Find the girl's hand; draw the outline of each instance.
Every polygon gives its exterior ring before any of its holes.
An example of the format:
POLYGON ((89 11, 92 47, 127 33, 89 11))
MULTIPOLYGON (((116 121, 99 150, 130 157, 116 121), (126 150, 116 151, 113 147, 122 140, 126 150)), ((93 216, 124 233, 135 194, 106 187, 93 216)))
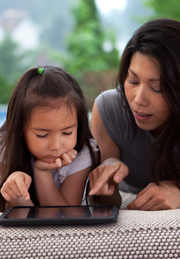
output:
POLYGON ((163 210, 176 209, 180 208, 180 191, 175 182, 169 181, 161 181, 158 185, 154 183, 151 183, 139 193, 134 201, 130 203, 127 207, 127 209, 133 209, 146 210, 144 211, 150 210, 148 211, 163 210))
POLYGON ((57 163, 59 167, 58 168, 68 165, 76 158, 77 152, 75 149, 73 149, 65 153, 59 158, 56 159, 56 165, 57 163))
POLYGON ((114 192, 115 187, 110 180, 112 178, 114 183, 118 183, 124 179, 128 174, 128 170, 127 166, 117 159, 113 158, 109 158, 109 159, 104 160, 100 166, 99 166, 90 173, 89 178, 90 187, 91 191, 90 190, 89 195, 96 195, 111 196, 114 192))
POLYGON ((31 182, 31 177, 27 174, 18 170, 10 175, 4 183, 1 189, 1 193, 5 200, 9 202, 10 201, 13 199, 16 199, 22 196, 26 199, 24 200, 30 200, 30 196, 28 190, 30 186, 31 182))
POLYGON ((36 160, 35 165, 36 168, 41 171, 46 171, 58 169, 62 167, 70 164, 76 158, 77 152, 75 149, 73 149, 65 153, 60 157, 55 159, 55 161, 51 163, 45 162, 41 160, 36 160))

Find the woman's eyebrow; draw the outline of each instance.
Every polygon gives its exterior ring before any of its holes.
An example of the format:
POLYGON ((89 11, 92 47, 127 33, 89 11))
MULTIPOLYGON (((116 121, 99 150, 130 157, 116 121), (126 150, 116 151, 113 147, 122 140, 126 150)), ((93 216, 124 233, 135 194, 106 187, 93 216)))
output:
POLYGON ((156 78, 158 79, 155 78, 153 79, 149 79, 149 81, 160 81, 160 79, 156 78))
MULTIPOLYGON (((160 81, 160 78, 150 78, 147 80, 152 81, 160 81)), ((138 78, 139 78, 138 75, 129 68, 128 70, 135 76, 138 78)))
POLYGON ((135 74, 137 73, 134 73, 130 68, 128 69, 134 76, 139 77, 135 74))

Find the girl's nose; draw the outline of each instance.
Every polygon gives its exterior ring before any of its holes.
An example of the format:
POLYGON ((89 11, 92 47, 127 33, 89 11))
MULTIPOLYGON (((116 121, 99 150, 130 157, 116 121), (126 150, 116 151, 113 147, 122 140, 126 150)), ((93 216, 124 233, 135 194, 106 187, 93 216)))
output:
POLYGON ((140 86, 136 88, 135 94, 134 101, 137 105, 147 106, 149 102, 149 96, 148 96, 149 94, 147 90, 144 86, 140 85, 140 86))
POLYGON ((55 138, 51 139, 51 144, 50 142, 49 149, 52 151, 56 151, 60 149, 61 147, 61 142, 60 137, 53 137, 55 138))

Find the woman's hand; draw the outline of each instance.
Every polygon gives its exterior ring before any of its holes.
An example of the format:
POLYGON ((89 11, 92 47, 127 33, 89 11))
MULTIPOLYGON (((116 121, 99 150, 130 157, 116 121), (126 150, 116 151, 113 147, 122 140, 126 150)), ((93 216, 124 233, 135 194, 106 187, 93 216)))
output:
POLYGON ((62 167, 70 164, 76 158, 77 152, 75 149, 73 149, 65 153, 60 157, 55 159, 55 161, 50 163, 40 160, 37 159, 35 162, 35 167, 40 171, 46 171, 58 169, 62 167))
POLYGON ((128 174, 128 170, 127 166, 117 159, 114 158, 110 158, 103 161, 100 166, 99 166, 90 173, 89 178, 90 187, 91 191, 90 191, 89 195, 96 195, 111 196, 114 192, 115 187, 114 185, 118 183, 124 179, 128 174), (109 180, 112 179, 111 181, 109 180))
POLYGON ((169 181, 161 181, 158 185, 154 183, 151 183, 139 193, 134 201, 130 203, 127 207, 127 209, 133 209, 146 210, 144 211, 150 210, 148 211, 163 210, 176 209, 180 208, 180 191, 175 182, 169 181))
POLYGON ((4 183, 1 189, 1 193, 5 200, 9 202, 10 201, 14 199, 16 199, 22 196, 28 201, 29 199, 30 201, 30 196, 28 190, 30 186, 31 182, 31 177, 27 174, 18 170, 10 175, 4 183))

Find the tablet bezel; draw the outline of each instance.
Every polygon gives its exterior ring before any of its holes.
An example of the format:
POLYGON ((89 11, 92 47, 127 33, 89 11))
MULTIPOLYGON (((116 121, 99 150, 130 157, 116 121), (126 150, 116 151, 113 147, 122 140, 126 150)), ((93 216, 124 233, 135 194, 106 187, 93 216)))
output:
POLYGON ((117 221, 117 218, 119 210, 119 206, 113 205, 80 205, 78 206, 16 206, 8 208, 0 217, 0 225, 7 226, 27 226, 48 225, 65 225, 70 224, 68 225, 81 224, 79 225, 86 224, 96 224, 113 223, 117 221), (22 208, 29 208, 33 207, 38 208, 65 208, 69 207, 73 208, 78 207, 84 207, 88 209, 92 207, 96 208, 101 207, 106 207, 108 206, 112 206, 112 212, 111 216, 101 217, 96 217, 92 218, 88 217, 72 218, 18 218, 20 219, 12 218, 5 218, 15 207, 15 209, 22 208))

